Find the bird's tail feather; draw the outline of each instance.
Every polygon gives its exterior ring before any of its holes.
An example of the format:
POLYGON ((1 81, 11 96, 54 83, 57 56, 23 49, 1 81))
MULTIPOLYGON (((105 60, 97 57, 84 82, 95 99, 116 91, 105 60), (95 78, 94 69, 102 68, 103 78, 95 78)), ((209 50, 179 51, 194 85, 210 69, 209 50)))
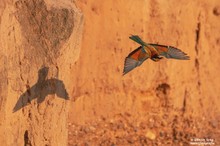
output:
POLYGON ((142 40, 138 35, 131 35, 129 38, 134 41, 143 46, 144 46, 148 45, 143 41, 142 40))

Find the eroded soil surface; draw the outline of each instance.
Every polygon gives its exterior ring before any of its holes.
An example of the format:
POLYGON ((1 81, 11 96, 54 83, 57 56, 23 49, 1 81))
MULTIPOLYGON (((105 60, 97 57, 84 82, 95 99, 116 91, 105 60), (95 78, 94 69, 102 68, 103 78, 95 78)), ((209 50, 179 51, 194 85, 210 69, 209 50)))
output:
POLYGON ((181 111, 177 111, 167 114, 160 115, 157 113, 149 113, 146 117, 142 117, 138 120, 139 119, 133 119, 129 113, 120 114, 116 115, 111 119, 100 118, 93 122, 82 125, 77 125, 73 123, 69 123, 69 146, 93 146, 102 145, 110 146, 141 145, 171 145, 182 146, 189 145, 196 141, 201 141, 205 139, 207 143, 218 145, 220 141, 219 142, 220 132, 219 121, 209 121, 206 119, 192 118, 191 116, 187 116, 183 115, 181 111), (204 131, 204 127, 206 128, 204 131))

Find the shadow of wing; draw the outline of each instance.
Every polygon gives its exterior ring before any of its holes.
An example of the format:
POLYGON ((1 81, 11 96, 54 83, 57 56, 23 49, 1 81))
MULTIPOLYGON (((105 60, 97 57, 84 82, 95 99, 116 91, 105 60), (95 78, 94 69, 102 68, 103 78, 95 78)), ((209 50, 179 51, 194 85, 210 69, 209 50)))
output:
POLYGON ((19 98, 16 104, 13 109, 13 112, 15 112, 19 110, 29 104, 30 104, 31 100, 35 99, 37 97, 35 93, 35 92, 37 85, 36 83, 35 85, 25 91, 19 98))
POLYGON ((14 108, 13 107, 13 112, 15 112, 28 105, 33 99, 37 98, 37 102, 40 103, 44 101, 46 96, 50 94, 55 94, 60 98, 64 98, 62 99, 68 100, 69 98, 69 96, 65 88, 65 87, 64 83, 60 80, 54 79, 50 79, 41 83, 41 82, 36 83, 35 85, 25 91, 19 98, 14 108))
POLYGON ((64 81, 58 80, 56 80, 56 95, 61 98, 68 100, 69 98, 68 92, 66 91, 65 86, 63 82, 64 81))

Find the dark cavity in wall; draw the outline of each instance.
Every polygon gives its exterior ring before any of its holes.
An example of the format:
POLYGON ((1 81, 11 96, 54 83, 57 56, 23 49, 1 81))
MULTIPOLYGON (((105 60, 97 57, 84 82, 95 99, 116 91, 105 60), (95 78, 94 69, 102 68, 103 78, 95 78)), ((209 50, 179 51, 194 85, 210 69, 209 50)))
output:
POLYGON ((197 51, 199 51, 198 48, 199 41, 200 37, 200 31, 201 25, 199 21, 197 24, 196 34, 196 38, 195 47, 196 54, 197 56, 199 52, 197 51))
POLYGON ((28 130, 26 130, 24 134, 24 146, 32 146, 29 139, 28 130))
POLYGON ((166 83, 161 83, 163 84, 159 84, 156 88, 156 95, 160 100, 162 108, 163 107, 167 110, 169 110, 170 104, 169 94, 170 90, 170 85, 166 83))
POLYGON ((169 94, 170 86, 170 85, 166 83, 161 83, 163 84, 159 84, 156 89, 156 93, 159 98, 162 94, 163 95, 165 96, 169 94))
POLYGON ((216 6, 213 10, 213 14, 216 16, 220 16, 220 6, 216 6))
POLYGON ((198 56, 199 58, 199 45, 200 41, 201 29, 200 15, 199 13, 197 26, 195 32, 196 36, 195 41, 195 49, 196 55, 195 62, 195 66, 198 78, 197 85, 197 87, 199 91, 199 93, 201 92, 200 89, 201 84, 200 77, 200 66, 198 56))

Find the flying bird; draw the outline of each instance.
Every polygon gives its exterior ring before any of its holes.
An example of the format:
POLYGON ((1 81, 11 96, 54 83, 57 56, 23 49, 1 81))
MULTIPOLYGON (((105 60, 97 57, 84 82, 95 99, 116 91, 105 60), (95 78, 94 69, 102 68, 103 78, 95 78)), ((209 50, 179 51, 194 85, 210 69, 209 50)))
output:
POLYGON ((190 58, 188 55, 179 49, 174 47, 170 46, 155 44, 149 44, 144 42, 140 37, 136 35, 133 35, 129 37, 129 38, 134 41, 141 45, 141 46, 136 49, 129 54, 126 58, 124 64, 124 68, 123 75, 127 74, 129 72, 135 68, 139 66, 146 60, 149 58, 154 61, 156 62, 165 57, 169 59, 170 59, 189 60, 190 58))

